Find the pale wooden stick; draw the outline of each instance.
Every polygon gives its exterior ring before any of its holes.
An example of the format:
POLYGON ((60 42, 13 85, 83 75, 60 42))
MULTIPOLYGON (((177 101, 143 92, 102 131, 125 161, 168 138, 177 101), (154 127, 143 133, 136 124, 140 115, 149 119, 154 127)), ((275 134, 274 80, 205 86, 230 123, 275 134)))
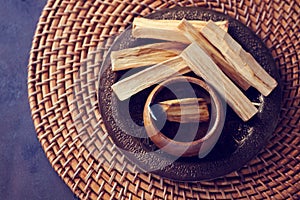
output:
POLYGON ((214 62, 197 43, 193 43, 187 47, 181 54, 182 57, 187 63, 193 72, 199 76, 201 76, 204 80, 218 91, 224 98, 228 104, 236 113, 243 121, 247 121, 255 115, 258 111, 254 105, 250 101, 235 85, 220 69, 214 62))
POLYGON ((187 68, 186 62, 183 61, 181 57, 177 56, 175 57, 145 69, 135 74, 125 78, 119 81, 112 85, 112 88, 114 92, 121 101, 126 99, 143 90, 166 79, 180 74, 184 74, 191 71, 188 66, 187 68))
POLYGON ((162 111, 165 112, 169 121, 182 123, 201 122, 207 122, 209 119, 209 113, 207 103, 204 98, 186 98, 182 99, 176 99, 159 102, 158 104, 162 111))
POLYGON ((265 96, 269 95, 273 89, 277 86, 276 80, 271 77, 256 61, 252 56, 248 53, 227 33, 221 29, 213 22, 209 20, 209 22, 201 31, 202 34, 221 52, 228 62, 229 62, 234 66, 236 71, 241 75, 241 77, 265 96))
POLYGON ((187 21, 187 20, 184 19, 179 23, 178 28, 191 42, 196 42, 213 60, 229 78, 230 78, 238 85, 243 89, 246 90, 250 87, 249 83, 243 79, 242 72, 236 70, 234 66, 225 60, 221 53, 202 35, 199 32, 192 24, 187 21))
POLYGON ((188 45, 184 45, 186 44, 175 42, 163 42, 159 43, 156 43, 130 48, 125 49, 117 51, 112 51, 111 53, 112 71, 116 71, 139 67, 153 65, 162 62, 171 58, 179 55, 183 49, 188 45))
MULTIPOLYGON (((163 40, 180 42, 185 43, 190 43, 190 41, 183 35, 178 31, 177 27, 180 21, 181 20, 157 20, 142 18, 135 18, 133 22, 132 35, 137 38, 148 38, 159 39, 163 40)), ((194 20, 190 20, 190 23, 194 25, 197 29, 199 32, 202 27, 206 25, 207 21, 194 20)), ((228 27, 228 21, 218 21, 220 22, 216 22, 220 27, 226 31, 227 31, 228 27)))

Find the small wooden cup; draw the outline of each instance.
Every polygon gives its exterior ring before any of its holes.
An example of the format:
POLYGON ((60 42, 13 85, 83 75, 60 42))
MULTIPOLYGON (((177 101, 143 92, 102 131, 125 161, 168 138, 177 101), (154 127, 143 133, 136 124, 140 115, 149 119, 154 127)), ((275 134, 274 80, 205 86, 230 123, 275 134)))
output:
POLYGON ((223 102, 217 93, 209 86, 203 81, 199 79, 191 77, 185 76, 180 76, 169 79, 161 83, 155 87, 148 97, 145 104, 143 114, 144 125, 147 133, 150 138, 155 144, 158 147, 162 150, 172 155, 185 157, 189 157, 198 155, 200 158, 204 157, 209 153, 216 143, 222 131, 223 125, 224 125, 225 115, 223 102), (211 112, 210 123, 209 128, 205 136, 197 140, 186 142, 176 141, 168 137, 159 131, 154 122, 150 112, 150 107, 154 100, 163 88, 168 85, 180 82, 187 82, 192 83, 202 88, 210 94, 211 100, 211 112))

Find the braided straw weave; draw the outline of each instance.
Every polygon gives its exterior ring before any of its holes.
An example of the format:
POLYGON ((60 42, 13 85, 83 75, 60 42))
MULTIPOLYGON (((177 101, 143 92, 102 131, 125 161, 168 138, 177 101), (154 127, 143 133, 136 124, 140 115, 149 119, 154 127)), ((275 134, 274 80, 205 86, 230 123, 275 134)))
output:
MULTIPOLYGON (((267 198, 282 199, 300 199, 300 71, 299 16, 300 4, 299 0, 269 0, 259 1, 250 0, 234 1, 219 0, 198 2, 191 0, 178 1, 174 0, 155 1, 151 0, 49 0, 41 15, 33 41, 28 72, 28 83, 29 99, 32 115, 38 138, 50 162, 55 170, 76 195, 82 199, 238 199, 263 199, 267 198), (170 8, 176 6, 195 6, 204 7, 227 14, 239 20, 253 30, 266 44, 271 51, 280 73, 283 84, 283 100, 279 124, 270 142, 250 163, 239 170, 217 179, 190 183, 174 182, 149 173, 134 174, 118 170, 118 165, 122 165, 122 161, 127 160, 117 150, 102 127, 101 117, 98 110, 97 95, 97 78, 101 63, 115 36, 119 34, 132 22, 134 17, 146 15, 160 9, 170 8)), ((128 163, 128 168, 135 168, 128 163)))

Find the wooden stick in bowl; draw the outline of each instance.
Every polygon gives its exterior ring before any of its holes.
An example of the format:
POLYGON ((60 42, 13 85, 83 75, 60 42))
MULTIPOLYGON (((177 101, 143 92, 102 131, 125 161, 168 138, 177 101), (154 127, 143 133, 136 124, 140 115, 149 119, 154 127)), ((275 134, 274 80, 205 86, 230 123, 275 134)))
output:
POLYGON ((207 103, 205 99, 201 98, 184 98, 182 99, 174 99, 161 102, 158 103, 158 105, 162 111, 166 114, 168 120, 174 122, 184 123, 199 122, 205 122, 209 121, 209 112, 207 103))

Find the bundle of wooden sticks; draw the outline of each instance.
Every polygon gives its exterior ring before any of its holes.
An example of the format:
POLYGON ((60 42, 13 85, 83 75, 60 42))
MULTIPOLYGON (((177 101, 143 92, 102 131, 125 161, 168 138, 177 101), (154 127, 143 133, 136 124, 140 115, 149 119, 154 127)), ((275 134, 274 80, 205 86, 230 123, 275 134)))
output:
POLYGON ((246 90, 251 86, 257 89, 262 95, 267 96, 277 86, 277 82, 269 75, 251 55, 247 52, 227 33, 228 25, 228 21, 220 21, 218 22, 208 21, 168 20, 154 20, 142 18, 136 18, 133 23, 132 34, 135 38, 150 38, 164 40, 163 42, 150 44, 133 48, 124 49, 119 51, 113 51, 111 54, 112 67, 113 71, 123 70, 145 66, 149 67, 117 82, 112 87, 114 92, 120 100, 125 100, 144 89, 174 76, 181 75, 192 71, 212 86, 223 96, 227 103, 243 121, 247 121, 256 114, 258 110, 245 95, 241 90, 246 90))

